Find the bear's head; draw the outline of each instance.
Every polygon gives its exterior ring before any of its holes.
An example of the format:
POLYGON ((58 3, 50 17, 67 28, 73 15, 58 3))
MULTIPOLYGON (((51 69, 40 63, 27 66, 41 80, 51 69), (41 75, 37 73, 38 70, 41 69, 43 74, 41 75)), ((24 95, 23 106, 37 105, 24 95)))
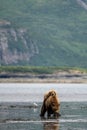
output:
POLYGON ((44 96, 44 100, 48 100, 46 99, 49 98, 51 96, 56 96, 56 91, 54 90, 49 90, 44 96))

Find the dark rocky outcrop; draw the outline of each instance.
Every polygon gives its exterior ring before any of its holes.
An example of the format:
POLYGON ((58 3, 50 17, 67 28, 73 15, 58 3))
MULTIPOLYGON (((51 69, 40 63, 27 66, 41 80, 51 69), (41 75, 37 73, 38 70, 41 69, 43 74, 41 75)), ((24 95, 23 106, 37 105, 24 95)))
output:
POLYGON ((6 64, 4 65, 14 64, 18 64, 20 62, 24 62, 29 63, 29 62, 31 58, 39 53, 39 50, 37 44, 35 40, 34 41, 29 37, 29 33, 27 29, 23 28, 19 28, 17 29, 13 28, 10 22, 9 21, 1 20, 0 21, 0 64, 6 64))

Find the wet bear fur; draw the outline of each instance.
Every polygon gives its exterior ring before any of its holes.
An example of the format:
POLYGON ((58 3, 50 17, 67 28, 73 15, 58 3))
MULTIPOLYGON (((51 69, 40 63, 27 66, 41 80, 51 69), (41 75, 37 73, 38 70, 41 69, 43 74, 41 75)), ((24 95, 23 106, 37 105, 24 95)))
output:
POLYGON ((44 116, 47 111, 47 117, 50 118, 51 118, 51 116, 52 114, 54 118, 57 118, 61 115, 59 114, 60 108, 60 102, 58 98, 57 94, 55 90, 51 90, 47 92, 44 96, 43 104, 42 104, 40 116, 43 117, 44 117, 44 116))

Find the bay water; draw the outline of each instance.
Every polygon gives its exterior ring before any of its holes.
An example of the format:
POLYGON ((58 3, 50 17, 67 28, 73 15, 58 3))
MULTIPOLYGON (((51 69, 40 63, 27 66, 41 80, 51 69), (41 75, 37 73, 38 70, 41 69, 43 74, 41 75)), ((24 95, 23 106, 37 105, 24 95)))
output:
POLYGON ((1 85, 0 83, 0 130, 87 130, 87 84, 32 84, 21 84, 13 83, 7 84, 2 83, 1 85), (44 93, 50 89, 54 89, 57 91, 61 104, 60 109, 61 117, 60 117, 57 119, 50 119, 44 118, 46 119, 41 119, 39 115, 43 99, 44 93))

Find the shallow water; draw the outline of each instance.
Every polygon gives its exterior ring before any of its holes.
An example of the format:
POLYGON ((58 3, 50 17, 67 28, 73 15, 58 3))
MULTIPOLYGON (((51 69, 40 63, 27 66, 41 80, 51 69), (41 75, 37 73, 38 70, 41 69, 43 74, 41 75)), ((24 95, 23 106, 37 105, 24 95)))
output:
POLYGON ((18 103, 14 102, 16 103, 0 103, 0 130, 28 130, 26 129, 33 130, 86 130, 87 128, 87 102, 61 102, 61 109, 60 114, 61 112, 61 117, 58 119, 45 119, 41 120, 40 116, 39 116, 41 104, 40 102, 37 102, 37 107, 36 109, 32 101, 32 103, 18 103))
POLYGON ((0 130, 87 130, 87 85, 85 84, 0 84, 0 130), (58 92, 59 98, 61 102, 61 106, 60 110, 61 116, 59 119, 40 119, 39 113, 40 115, 40 110, 43 98, 43 94, 50 89, 54 89, 58 92))

